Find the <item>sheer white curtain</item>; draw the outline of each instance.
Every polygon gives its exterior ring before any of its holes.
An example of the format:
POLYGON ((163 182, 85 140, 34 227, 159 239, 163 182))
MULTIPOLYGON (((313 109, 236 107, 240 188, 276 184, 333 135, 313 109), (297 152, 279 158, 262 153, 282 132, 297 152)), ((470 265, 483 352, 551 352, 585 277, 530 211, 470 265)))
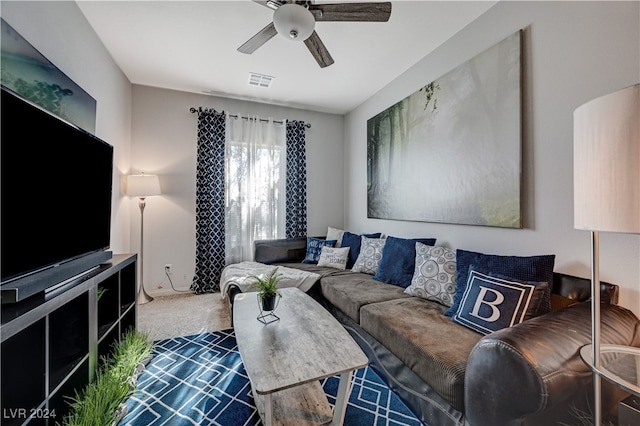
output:
POLYGON ((253 117, 247 119, 230 117, 227 113, 226 122, 226 203, 225 248, 226 264, 252 260, 254 240, 265 239, 284 238, 285 228, 286 128, 284 124, 274 123, 272 119, 264 120, 253 117))

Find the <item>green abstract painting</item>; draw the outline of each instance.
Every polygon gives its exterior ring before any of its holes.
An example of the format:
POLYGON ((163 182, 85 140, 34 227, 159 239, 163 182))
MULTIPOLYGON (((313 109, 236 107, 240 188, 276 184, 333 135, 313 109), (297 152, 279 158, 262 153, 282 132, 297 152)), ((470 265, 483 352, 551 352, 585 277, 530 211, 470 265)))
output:
POLYGON ((516 228, 522 228, 521 209, 521 32, 519 31, 471 59, 368 120, 367 125, 367 211, 369 218, 449 223, 516 228))
POLYGON ((1 84, 23 97, 62 118, 91 133, 95 134, 96 106, 96 101, 41 54, 4 20, 0 18, 1 24, 1 84))

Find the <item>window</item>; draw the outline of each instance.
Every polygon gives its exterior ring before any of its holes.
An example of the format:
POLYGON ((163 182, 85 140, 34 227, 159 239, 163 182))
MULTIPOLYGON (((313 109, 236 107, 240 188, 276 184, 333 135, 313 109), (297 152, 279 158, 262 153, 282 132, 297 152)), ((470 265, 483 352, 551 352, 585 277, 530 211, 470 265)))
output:
POLYGON ((253 260, 253 242, 258 239, 268 239, 283 238, 285 234, 285 171, 286 164, 285 125, 257 119, 235 119, 228 117, 227 122, 225 173, 226 177, 225 260, 226 264, 249 260, 253 260))

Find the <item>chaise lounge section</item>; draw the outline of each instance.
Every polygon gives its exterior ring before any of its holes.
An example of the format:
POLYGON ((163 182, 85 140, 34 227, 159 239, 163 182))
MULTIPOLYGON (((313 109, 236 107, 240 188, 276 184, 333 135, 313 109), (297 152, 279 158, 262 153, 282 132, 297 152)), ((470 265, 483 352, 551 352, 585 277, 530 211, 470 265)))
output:
MULTIPOLYGON (((580 424, 578 412, 590 412, 592 372, 579 356, 579 349, 591 341, 590 314, 590 280, 557 273, 553 273, 552 298, 552 311, 527 320, 519 324, 484 335, 461 325, 445 315, 448 307, 436 302, 407 294, 401 286, 380 282, 369 274, 320 266, 313 263, 302 263, 307 249, 307 238, 257 241, 255 245, 255 261, 318 273, 322 277, 309 292, 341 322, 367 354, 371 365, 426 425, 468 425, 475 426, 518 425, 580 424)), ((640 320, 631 312, 617 305, 618 286, 602 282, 602 342, 640 347, 640 320)), ((628 395, 603 380, 603 413, 615 416, 617 403, 628 395)), ((239 289, 229 291, 230 305, 239 289)))

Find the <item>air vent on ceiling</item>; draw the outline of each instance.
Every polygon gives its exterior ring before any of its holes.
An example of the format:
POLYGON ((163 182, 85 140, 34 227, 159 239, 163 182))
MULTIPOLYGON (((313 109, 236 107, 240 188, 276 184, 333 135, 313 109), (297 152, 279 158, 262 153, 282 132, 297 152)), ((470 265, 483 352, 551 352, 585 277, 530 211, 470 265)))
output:
POLYGON ((261 87, 265 87, 265 88, 269 87, 274 78, 274 77, 266 75, 251 72, 249 76, 249 85, 251 85, 261 87))

